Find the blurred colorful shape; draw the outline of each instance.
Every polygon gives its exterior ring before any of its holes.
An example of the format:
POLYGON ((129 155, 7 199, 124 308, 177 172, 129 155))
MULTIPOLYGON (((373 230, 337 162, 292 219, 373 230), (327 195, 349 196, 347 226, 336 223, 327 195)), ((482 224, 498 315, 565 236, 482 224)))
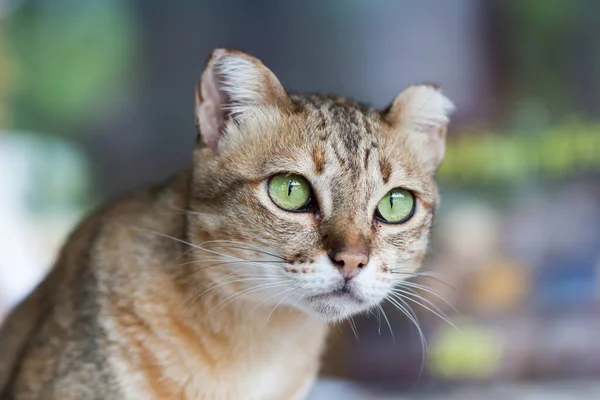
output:
POLYGON ((49 131, 61 134, 69 133, 68 129, 108 108, 119 107, 118 101, 124 101, 127 85, 131 83, 132 64, 136 54, 136 25, 128 3, 116 0, 94 1, 58 0, 39 2, 25 2, 3 21, 3 29, 9 45, 7 56, 14 65, 15 76, 10 80, 11 111, 12 127, 49 131))
POLYGON ((466 320, 464 321, 457 321, 456 325, 460 327, 461 331, 456 330, 449 326, 442 326, 431 341, 428 355, 429 359, 428 367, 432 375, 442 380, 478 380, 490 378, 497 372, 501 365, 502 355, 501 343, 495 337, 493 331, 466 320))

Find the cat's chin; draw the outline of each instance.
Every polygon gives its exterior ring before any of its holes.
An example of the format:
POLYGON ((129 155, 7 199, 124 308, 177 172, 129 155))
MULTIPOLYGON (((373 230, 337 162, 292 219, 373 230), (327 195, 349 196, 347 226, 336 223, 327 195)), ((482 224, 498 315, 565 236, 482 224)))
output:
POLYGON ((308 313, 318 317, 328 322, 334 322, 339 321, 366 310, 372 306, 372 305, 351 292, 339 290, 328 293, 311 296, 303 300, 303 309, 308 313))

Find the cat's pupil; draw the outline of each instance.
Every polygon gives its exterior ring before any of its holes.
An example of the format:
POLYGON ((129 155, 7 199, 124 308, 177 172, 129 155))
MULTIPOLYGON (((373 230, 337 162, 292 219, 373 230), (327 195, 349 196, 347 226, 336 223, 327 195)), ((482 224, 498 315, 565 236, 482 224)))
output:
POLYGON ((289 180, 291 181, 288 181, 288 197, 291 196, 292 191, 293 181, 289 180))

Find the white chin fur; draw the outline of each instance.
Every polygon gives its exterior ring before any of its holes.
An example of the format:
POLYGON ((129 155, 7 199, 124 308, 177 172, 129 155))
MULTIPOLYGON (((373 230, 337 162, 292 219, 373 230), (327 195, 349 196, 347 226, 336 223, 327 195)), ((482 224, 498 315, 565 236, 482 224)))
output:
POLYGON ((314 303, 310 305, 311 310, 311 314, 319 317, 328 322, 336 322, 342 320, 366 310, 370 307, 366 306, 358 307, 357 306, 346 303, 347 304, 342 304, 342 300, 337 303, 331 302, 324 302, 314 303))

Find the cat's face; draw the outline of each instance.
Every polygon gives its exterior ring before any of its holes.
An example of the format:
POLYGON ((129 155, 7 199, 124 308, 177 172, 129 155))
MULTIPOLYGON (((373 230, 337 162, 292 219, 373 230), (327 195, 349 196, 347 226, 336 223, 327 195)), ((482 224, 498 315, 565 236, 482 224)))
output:
POLYGON ((316 95, 288 95, 270 72, 257 60, 241 53, 216 51, 209 62, 198 92, 197 117, 206 148, 196 150, 194 189, 191 196, 190 235, 195 245, 205 249, 195 253, 199 260, 206 260, 206 274, 242 300, 250 300, 269 307, 285 304, 331 320, 338 320, 377 305, 389 294, 394 284, 411 276, 419 267, 424 256, 438 193, 432 176, 442 157, 449 102, 434 88, 429 86, 411 87, 400 95, 388 110, 380 112, 345 99, 316 95))

